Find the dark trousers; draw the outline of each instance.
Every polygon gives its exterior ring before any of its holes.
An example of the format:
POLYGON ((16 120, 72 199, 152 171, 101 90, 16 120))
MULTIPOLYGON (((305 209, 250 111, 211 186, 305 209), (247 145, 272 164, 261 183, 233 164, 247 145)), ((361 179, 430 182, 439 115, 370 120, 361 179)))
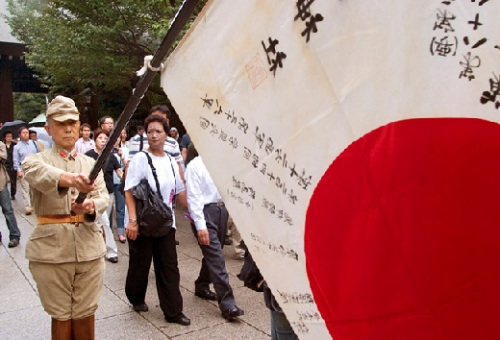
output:
POLYGON ((282 311, 277 311, 271 310, 271 340, 298 340, 298 338, 290 324, 285 315, 282 311))
POLYGON ((153 259, 156 280, 156 284, 161 308, 165 317, 170 318, 176 317, 183 311, 183 301, 180 289, 180 276, 178 265, 175 238, 175 230, 173 227, 167 236, 157 238, 138 235, 137 239, 132 241, 128 238, 129 252, 129 266, 126 281, 125 290, 128 300, 133 304, 137 304, 144 303, 148 282, 148 278, 151 261, 153 259))
MULTIPOLYGON (((209 284, 213 283, 217 296, 220 309, 224 311, 236 305, 232 289, 229 283, 229 278, 226 269, 224 255, 222 250, 227 229, 228 213, 225 206, 218 206, 213 204, 205 206, 204 213, 205 218, 210 241, 210 245, 199 245, 203 255, 202 263, 199 276, 195 282, 195 289, 199 289, 208 288, 209 284)), ((197 237, 197 231, 192 223, 193 232, 197 237)))
POLYGON ((6 223, 9 230, 10 235, 9 236, 10 240, 16 239, 20 241, 21 234, 19 229, 17 223, 11 201, 10 194, 7 187, 6 183, 4 187, 0 194, 0 206, 3 213, 5 217, 6 223))
POLYGON ((11 197, 15 197, 15 196, 17 189, 17 171, 13 169, 7 171, 10 179, 10 193, 11 197))

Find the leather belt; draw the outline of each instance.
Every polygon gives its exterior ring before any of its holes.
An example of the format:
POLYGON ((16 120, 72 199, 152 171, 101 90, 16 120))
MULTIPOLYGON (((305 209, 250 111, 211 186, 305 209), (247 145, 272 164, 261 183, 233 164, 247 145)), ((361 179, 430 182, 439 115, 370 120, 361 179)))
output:
POLYGON ((39 216, 37 217, 37 221, 39 225, 49 224, 66 223, 83 223, 84 221, 84 215, 42 215, 44 216, 39 216))
POLYGON ((215 206, 222 207, 220 206, 225 206, 224 202, 213 202, 215 203, 210 203, 205 205, 205 207, 215 206))

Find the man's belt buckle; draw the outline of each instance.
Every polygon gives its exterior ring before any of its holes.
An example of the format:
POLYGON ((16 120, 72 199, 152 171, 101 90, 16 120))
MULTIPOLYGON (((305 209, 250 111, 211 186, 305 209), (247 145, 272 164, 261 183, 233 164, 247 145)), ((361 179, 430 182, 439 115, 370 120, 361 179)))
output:
POLYGON ((68 223, 72 223, 76 225, 83 222, 85 220, 84 219, 83 215, 46 215, 44 216, 40 216, 37 218, 39 226, 40 225, 47 224, 68 223))
POLYGON ((77 224, 83 222, 83 215, 70 215, 70 223, 74 223, 77 224))

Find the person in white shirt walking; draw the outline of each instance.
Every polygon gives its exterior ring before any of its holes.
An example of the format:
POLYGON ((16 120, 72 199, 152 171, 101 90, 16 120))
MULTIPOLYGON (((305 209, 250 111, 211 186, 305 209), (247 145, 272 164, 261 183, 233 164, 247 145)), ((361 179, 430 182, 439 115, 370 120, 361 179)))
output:
POLYGON ((197 155, 189 164, 185 170, 188 208, 192 221, 191 225, 203 255, 202 264, 199 275, 195 282, 195 295, 201 298, 209 300, 217 300, 223 317, 230 321, 244 314, 243 310, 237 307, 226 269, 224 255, 222 250, 227 229, 228 212, 216 187, 201 157, 197 155), (215 294, 208 288, 210 283, 214 284, 215 294))

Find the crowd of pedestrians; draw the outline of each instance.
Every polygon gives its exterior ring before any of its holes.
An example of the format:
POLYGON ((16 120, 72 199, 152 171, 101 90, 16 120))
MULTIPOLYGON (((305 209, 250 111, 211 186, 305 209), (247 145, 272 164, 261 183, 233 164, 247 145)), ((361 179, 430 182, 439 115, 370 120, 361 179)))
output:
POLYGON ((104 259, 112 263, 118 262, 118 251, 113 230, 113 220, 116 226, 116 240, 129 246, 129 262, 127 276, 124 283, 126 295, 134 312, 148 312, 146 293, 151 262, 155 269, 156 286, 161 308, 167 322, 188 325, 192 322, 184 313, 177 256, 175 214, 172 227, 166 235, 157 237, 141 234, 137 219, 135 198, 130 190, 146 178, 152 191, 156 191, 155 177, 150 168, 154 166, 163 200, 173 210, 177 204, 187 208, 192 229, 203 255, 199 275, 193 284, 197 298, 217 301, 223 318, 231 321, 245 313, 236 303, 226 270, 223 249, 224 245, 232 244, 238 259, 244 259, 246 248, 202 159, 198 154, 187 133, 180 138, 177 128, 169 126, 171 112, 166 105, 153 106, 143 125, 137 127, 137 133, 128 140, 126 130, 122 131, 95 182, 91 184, 88 177, 94 161, 101 153, 114 127, 113 117, 105 116, 99 120, 99 128, 92 132, 89 124, 80 124, 78 110, 70 98, 58 96, 48 105, 46 129, 54 142, 52 148, 45 148, 28 129, 23 127, 18 132, 20 141, 13 141, 12 133, 6 132, 0 145, 0 157, 3 161, 0 170, 0 203, 10 234, 9 248, 17 246, 21 236, 16 222, 11 203, 19 186, 22 190, 26 215, 35 212, 38 224, 45 228, 35 228, 26 247, 26 255, 45 310, 52 316, 52 339, 93 339, 94 315, 102 288, 104 259), (75 199, 79 192, 88 192, 87 199, 77 205, 75 199), (65 243, 63 247, 55 248, 51 236, 65 243), (66 293, 58 294, 60 288, 66 293), (79 278, 71 282, 70 277, 79 278))

